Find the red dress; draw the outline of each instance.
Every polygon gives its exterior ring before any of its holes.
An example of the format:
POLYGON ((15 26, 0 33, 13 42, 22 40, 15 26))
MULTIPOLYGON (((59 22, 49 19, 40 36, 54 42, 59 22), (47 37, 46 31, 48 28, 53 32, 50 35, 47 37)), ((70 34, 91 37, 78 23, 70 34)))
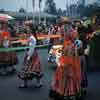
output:
POLYGON ((42 71, 42 66, 41 65, 39 56, 37 50, 35 50, 33 54, 32 55, 32 56, 28 62, 27 57, 27 52, 26 50, 24 61, 24 65, 27 67, 25 69, 28 71, 39 73, 43 72, 42 71))
MULTIPOLYGON (((27 69, 27 71, 35 72, 40 74, 42 71, 42 66, 41 65, 39 56, 37 51, 35 47, 33 48, 28 48, 30 49, 25 52, 24 65, 27 67, 24 69, 27 69), (29 61, 28 58, 28 57, 30 57, 29 61)), ((31 47, 32 44, 32 46, 36 46, 36 39, 32 36, 31 36, 28 41, 28 43, 31 47)))
MULTIPOLYGON (((52 90, 56 92, 58 94, 64 97, 71 96, 75 96, 80 92, 81 76, 80 58, 78 56, 68 55, 62 55, 62 56, 59 61, 60 61, 60 66, 58 66, 54 75, 54 77, 52 83, 52 87, 51 85, 52 90)), ((64 46, 69 45, 71 45, 72 44, 70 40, 68 40, 64 42, 64 46)), ((66 48, 63 50, 67 50, 66 48)))

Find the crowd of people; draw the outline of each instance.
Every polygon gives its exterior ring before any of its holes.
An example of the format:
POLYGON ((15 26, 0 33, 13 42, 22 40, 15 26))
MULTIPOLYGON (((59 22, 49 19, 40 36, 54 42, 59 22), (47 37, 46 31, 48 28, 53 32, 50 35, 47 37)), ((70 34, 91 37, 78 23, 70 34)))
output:
MULTIPOLYGON (((50 91, 49 96, 55 100, 67 100, 65 99, 74 100, 78 100, 85 92, 86 94, 88 84, 87 73, 88 58, 89 46, 89 42, 90 42, 92 37, 95 30, 89 25, 86 27, 80 22, 78 22, 74 24, 67 25, 67 29, 64 24, 60 25, 54 25, 56 26, 51 25, 50 28, 48 28, 47 34, 62 34, 62 39, 61 44, 63 45, 62 54, 60 58, 59 57, 59 62, 55 65, 57 66, 52 82, 50 87, 50 91)), ((43 76, 43 72, 41 62, 39 56, 38 51, 35 47, 38 41, 36 35, 38 30, 32 27, 28 26, 27 29, 28 34, 27 41, 26 45, 31 47, 25 50, 24 65, 23 64, 24 68, 18 73, 18 78, 24 81, 24 84, 21 85, 20 88, 24 88, 28 87, 27 82, 28 80, 32 80, 34 77, 36 80, 36 87, 39 88, 42 86, 41 79, 43 76), (33 33, 35 34, 32 34, 33 33)), ((9 32, 6 28, 1 30, 0 33, 0 41, 2 47, 7 48, 11 45, 6 41, 5 43, 4 40, 10 40, 10 36, 11 37, 9 32)), ((50 39, 50 42, 53 44, 49 46, 55 45, 54 44, 54 41, 50 39)), ((13 58, 14 57, 12 57, 11 62, 13 58)), ((50 46, 49 49, 50 51, 50 46)), ((41 30, 40 32, 42 32, 41 30)), ((0 54, 1 56, 1 52, 0 54)))

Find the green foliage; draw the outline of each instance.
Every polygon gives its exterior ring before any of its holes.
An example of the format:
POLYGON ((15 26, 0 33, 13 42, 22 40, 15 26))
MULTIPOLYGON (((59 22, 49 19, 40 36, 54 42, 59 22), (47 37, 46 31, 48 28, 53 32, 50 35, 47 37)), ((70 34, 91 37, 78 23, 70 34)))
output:
POLYGON ((57 15, 60 16, 66 16, 66 10, 62 10, 60 7, 57 11, 57 15))
POLYGON ((26 10, 24 8, 20 8, 19 11, 21 13, 26 13, 26 10))
POLYGON ((80 5, 78 7, 78 9, 77 9, 81 16, 85 16, 90 17, 96 15, 100 13, 100 8, 98 4, 96 3, 92 4, 90 4, 86 6, 80 5))
POLYGON ((5 10, 4 9, 0 9, 0 13, 5 13, 5 10))
POLYGON ((96 62, 100 61, 100 45, 99 47, 100 39, 100 32, 99 35, 97 35, 91 40, 90 45, 90 57, 94 58, 96 62))
POLYGON ((85 6, 80 4, 77 8, 77 12, 79 13, 82 18, 83 14, 84 16, 85 6))
POLYGON ((52 0, 46 0, 45 5, 44 12, 49 13, 47 14, 57 15, 56 3, 52 0))

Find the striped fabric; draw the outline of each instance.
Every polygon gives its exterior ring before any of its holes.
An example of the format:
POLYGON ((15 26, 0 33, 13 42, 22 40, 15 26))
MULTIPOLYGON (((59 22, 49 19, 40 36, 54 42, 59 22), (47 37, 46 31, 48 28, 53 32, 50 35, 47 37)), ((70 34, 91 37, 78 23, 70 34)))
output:
POLYGON ((54 76, 52 83, 52 90, 55 91, 61 95, 66 96, 70 96, 75 95, 80 92, 80 86, 81 74, 80 63, 80 59, 78 57, 68 56, 62 56, 60 60, 61 65, 58 67, 57 68, 57 69, 54 76))
POLYGON ((26 67, 25 69, 28 71, 39 73, 43 71, 42 70, 39 56, 37 51, 35 50, 32 56, 28 62, 27 59, 27 51, 25 55, 24 63, 26 67))

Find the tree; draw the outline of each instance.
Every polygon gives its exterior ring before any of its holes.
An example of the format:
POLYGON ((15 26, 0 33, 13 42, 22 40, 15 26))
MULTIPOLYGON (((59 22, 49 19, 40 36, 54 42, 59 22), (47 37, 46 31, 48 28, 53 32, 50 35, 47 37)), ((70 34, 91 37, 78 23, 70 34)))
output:
POLYGON ((95 3, 87 5, 88 6, 79 5, 77 8, 77 10, 81 17, 85 16, 90 17, 96 15, 100 13, 100 9, 99 5, 95 2, 95 3))
POLYGON ((46 0, 45 5, 44 12, 49 13, 47 14, 57 15, 56 3, 52 0, 46 0))
POLYGON ((63 10, 63 16, 66 16, 67 11, 65 10, 63 10))
POLYGON ((60 7, 57 11, 57 15, 60 16, 64 15, 63 14, 63 12, 61 8, 60 7))
POLYGON ((4 9, 0 9, 0 13, 4 13, 6 11, 4 9))
POLYGON ((80 16, 81 17, 82 17, 85 9, 85 6, 81 4, 79 6, 78 4, 77 11, 77 12, 80 16))
POLYGON ((57 11, 57 15, 58 17, 61 16, 66 16, 66 10, 62 10, 60 7, 57 11))
POLYGON ((26 10, 24 8, 20 8, 19 11, 21 13, 26 13, 26 10))
POLYGON ((70 14, 73 18, 74 17, 77 15, 77 5, 76 4, 72 4, 72 6, 71 4, 69 8, 70 10, 70 14))
POLYGON ((83 14, 85 16, 90 17, 96 15, 100 13, 100 7, 95 3, 90 5, 89 5, 86 7, 85 8, 83 14))

